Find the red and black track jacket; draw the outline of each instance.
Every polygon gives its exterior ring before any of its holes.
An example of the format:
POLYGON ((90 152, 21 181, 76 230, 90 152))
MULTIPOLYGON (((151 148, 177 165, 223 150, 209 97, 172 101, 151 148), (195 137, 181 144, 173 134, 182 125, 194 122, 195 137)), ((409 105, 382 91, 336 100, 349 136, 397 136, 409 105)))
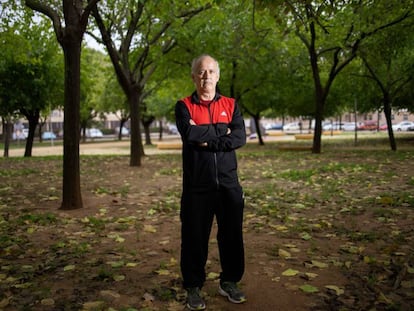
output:
POLYGON ((240 110, 237 104, 233 98, 223 96, 217 93, 214 99, 207 104, 201 104, 196 91, 192 95, 176 102, 175 113, 177 127, 182 139, 183 145, 182 153, 183 159, 183 191, 207 191, 221 187, 237 187, 239 184, 237 173, 237 162, 235 150, 246 143, 246 135, 244 121, 240 110), (190 118, 197 124, 195 125, 190 125, 190 118), (207 143, 207 146, 200 146, 201 143, 207 143), (228 127, 232 131, 227 135, 228 127))

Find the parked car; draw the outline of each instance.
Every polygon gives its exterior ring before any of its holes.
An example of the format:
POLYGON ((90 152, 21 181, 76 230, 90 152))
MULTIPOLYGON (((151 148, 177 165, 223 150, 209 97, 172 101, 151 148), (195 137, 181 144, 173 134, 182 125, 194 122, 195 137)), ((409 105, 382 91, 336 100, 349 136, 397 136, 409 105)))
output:
POLYGON ((91 138, 102 138, 103 136, 103 135, 102 131, 96 128, 89 128, 91 129, 86 129, 86 134, 85 132, 86 137, 91 138))
POLYGON ((368 121, 364 121, 359 125, 358 125, 357 129, 360 130, 368 130, 372 131, 373 130, 377 130, 378 128, 378 126, 377 121, 367 120, 368 121))
POLYGON ((384 131, 388 129, 388 128, 387 124, 382 124, 379 128, 379 130, 384 131))
POLYGON ((300 130, 300 127, 299 122, 293 122, 291 123, 286 124, 283 126, 283 130, 286 131, 296 131, 300 130))
POLYGON ((24 129, 24 127, 22 130, 18 130, 14 132, 13 131, 12 138, 14 140, 23 140, 27 139, 28 135, 28 129, 24 129))
POLYGON ((413 126, 409 126, 407 129, 407 131, 414 131, 414 124, 413 126))
POLYGON ((283 124, 279 123, 273 123, 271 124, 267 124, 265 127, 266 130, 283 130, 283 124))
MULTIPOLYGON (((124 127, 122 127, 121 130, 121 135, 124 136, 129 136, 130 134, 130 132, 128 128, 124 127)), ((119 133, 119 127, 116 127, 115 130, 115 134, 118 135, 119 133)))
POLYGON ((334 123, 326 122, 328 123, 324 123, 322 127, 324 131, 338 130, 342 130, 345 123, 341 122, 332 122, 334 123))
POLYGON ((357 126, 355 122, 347 122, 342 126, 342 130, 345 131, 355 131, 355 129, 356 129, 358 125, 357 126))
POLYGON ((167 124, 166 130, 168 134, 172 134, 174 135, 178 134, 178 130, 175 124, 167 124))
POLYGON ((414 126, 414 122, 407 121, 403 121, 397 124, 392 125, 393 132, 394 131, 408 131, 408 128, 412 126, 414 126))
POLYGON ((42 140, 52 140, 56 139, 56 135, 52 132, 48 131, 44 132, 42 134, 42 140))

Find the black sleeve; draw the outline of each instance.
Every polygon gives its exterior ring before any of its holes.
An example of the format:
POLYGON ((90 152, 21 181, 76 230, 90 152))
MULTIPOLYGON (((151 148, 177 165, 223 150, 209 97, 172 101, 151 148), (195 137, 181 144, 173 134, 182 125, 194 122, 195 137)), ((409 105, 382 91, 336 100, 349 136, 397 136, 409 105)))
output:
POLYGON ((217 136, 209 141, 207 141, 208 145, 208 148, 214 151, 231 151, 241 147, 246 143, 246 134, 244 120, 238 105, 236 102, 231 123, 227 127, 230 128, 231 132, 229 135, 217 136))
POLYGON ((217 138, 216 130, 213 125, 200 125, 202 126, 195 125, 191 125, 190 122, 191 117, 189 112, 186 106, 182 101, 177 101, 175 108, 175 115, 177 128, 182 138, 183 142, 191 144, 198 145, 197 146, 201 144, 217 138))

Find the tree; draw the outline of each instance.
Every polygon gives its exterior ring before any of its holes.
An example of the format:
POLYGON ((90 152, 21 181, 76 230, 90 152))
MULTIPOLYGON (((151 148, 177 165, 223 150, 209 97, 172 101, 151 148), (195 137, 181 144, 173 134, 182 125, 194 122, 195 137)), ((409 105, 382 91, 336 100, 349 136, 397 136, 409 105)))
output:
POLYGON ((15 87, 12 74, 16 72, 15 67, 19 64, 27 62, 27 55, 21 53, 22 50, 26 50, 27 42, 20 36, 16 35, 13 27, 8 28, 3 25, 0 35, 0 41, 2 45, 2 49, 0 49, 0 113, 2 120, 4 137, 4 156, 8 158, 9 146, 13 130, 13 122, 18 116, 18 104, 21 98, 20 93, 14 91, 14 87, 15 87), (15 45, 10 45, 12 41, 15 45), (25 47, 24 49, 20 49, 20 47, 25 47))
POLYGON ((118 140, 122 140, 122 129, 130 118, 129 107, 128 102, 125 96, 116 79, 116 77, 112 67, 105 71, 106 75, 105 87, 100 99, 100 104, 101 110, 106 112, 113 113, 118 119, 120 124, 118 131, 118 140))
POLYGON ((81 48, 84 33, 87 27, 88 19, 92 9, 100 0, 91 0, 87 1, 77 0, 62 0, 61 5, 56 1, 25 0, 26 5, 32 9, 45 15, 51 19, 57 39, 63 50, 64 56, 65 71, 64 92, 64 124, 63 179, 63 192, 61 209, 77 209, 83 207, 80 185, 80 157, 79 153, 80 125, 80 70, 81 48))
POLYGON ((395 98, 402 94, 410 92, 414 78, 414 58, 412 54, 413 42, 414 38, 412 34, 413 28, 412 23, 407 25, 400 25, 403 27, 394 28, 389 31, 378 36, 376 41, 368 40, 362 47, 359 54, 366 69, 366 76, 376 84, 382 95, 383 110, 386 118, 388 132, 391 150, 396 151, 397 147, 392 128, 392 106, 395 98), (412 31, 405 31, 406 29, 411 27, 412 31))
POLYGON ((13 17, 9 16, 2 21, 1 29, 2 47, 0 54, 0 94, 11 113, 22 115, 28 120, 29 130, 24 155, 27 157, 31 156, 35 130, 39 122, 39 118, 42 111, 49 111, 60 102, 61 79, 62 69, 58 47, 49 30, 50 24, 44 19, 33 19, 30 11, 19 8, 18 14, 13 14, 13 17))
POLYGON ((105 112, 101 103, 102 94, 105 92, 106 75, 109 71, 110 64, 107 60, 106 55, 99 51, 85 47, 84 46, 81 58, 82 64, 81 62, 80 110, 80 125, 83 141, 86 141, 86 129, 94 126, 95 118, 100 115, 100 113, 105 112))
POLYGON ((403 1, 397 5, 388 1, 363 2, 350 0, 346 1, 289 1, 282 0, 276 2, 260 1, 263 5, 278 6, 280 14, 275 14, 275 19, 281 24, 283 28, 295 33, 305 45, 308 54, 314 85, 315 111, 315 129, 312 152, 317 153, 321 152, 322 121, 324 117, 326 103, 330 89, 336 77, 356 56, 362 42, 378 33, 407 19, 412 17, 413 7, 411 0, 403 1))
POLYGON ((210 5, 202 5, 197 8, 188 7, 188 2, 175 1, 173 5, 162 3, 136 0, 128 2, 128 5, 111 0, 107 0, 94 7, 93 15, 101 35, 101 39, 91 33, 98 42, 102 42, 105 46, 112 62, 118 81, 128 100, 131 120, 130 166, 141 166, 141 157, 144 153, 142 144, 140 123, 142 116, 143 103, 149 92, 145 88, 147 83, 158 66, 158 60, 175 46, 175 40, 166 32, 174 25, 179 26, 185 23, 197 14, 208 8, 210 5))

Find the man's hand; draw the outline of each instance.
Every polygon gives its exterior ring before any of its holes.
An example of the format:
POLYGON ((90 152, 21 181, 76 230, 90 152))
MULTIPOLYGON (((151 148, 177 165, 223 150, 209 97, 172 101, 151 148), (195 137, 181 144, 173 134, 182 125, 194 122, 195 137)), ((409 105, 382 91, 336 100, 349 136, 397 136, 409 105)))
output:
POLYGON ((193 121, 195 120, 190 119, 189 123, 191 124, 189 125, 195 125, 197 124, 193 121))

